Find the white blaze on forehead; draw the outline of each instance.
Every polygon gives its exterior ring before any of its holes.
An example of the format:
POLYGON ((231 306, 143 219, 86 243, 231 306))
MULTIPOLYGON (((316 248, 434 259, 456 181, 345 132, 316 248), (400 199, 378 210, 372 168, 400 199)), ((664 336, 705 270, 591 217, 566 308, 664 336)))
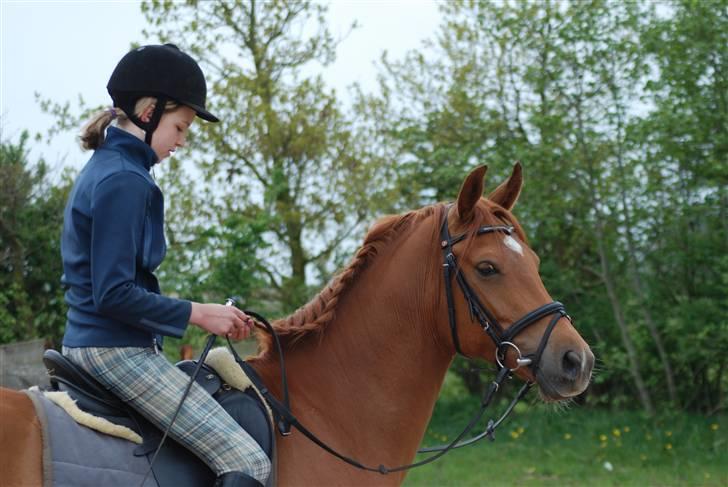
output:
POLYGON ((509 235, 505 236, 504 241, 505 245, 512 250, 522 256, 523 256, 523 249, 520 243, 513 238, 509 235))

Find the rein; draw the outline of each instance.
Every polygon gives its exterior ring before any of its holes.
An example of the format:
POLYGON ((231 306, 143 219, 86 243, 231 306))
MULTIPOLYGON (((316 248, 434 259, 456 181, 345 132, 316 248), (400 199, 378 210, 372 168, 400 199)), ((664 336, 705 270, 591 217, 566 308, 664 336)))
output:
MULTIPOLYGON (((240 358, 228 339, 228 345, 236 361, 251 379, 274 413, 279 431, 284 436, 288 436, 293 426, 313 443, 346 463, 362 470, 384 474, 399 472, 431 463, 451 450, 470 445, 486 437, 493 441, 495 431, 512 411, 519 400, 523 398, 533 385, 530 381, 524 384, 499 419, 489 421, 484 431, 477 436, 461 441, 481 419, 503 381, 511 376, 512 372, 523 366, 531 367, 534 378, 549 338, 557 322, 563 317, 572 320, 566 313, 564 305, 558 302, 548 303, 528 313, 504 330, 493 315, 484 307, 458 268, 453 246, 466 238, 465 234, 452 238, 448 229, 446 212, 442 223, 440 244, 444 255, 444 272, 449 322, 455 351, 469 359, 461 350, 458 335, 452 284, 453 274, 468 304, 471 321, 477 320, 482 329, 496 345, 496 361, 498 368, 495 378, 484 391, 479 409, 460 434, 450 444, 420 449, 417 453, 436 453, 420 461, 394 467, 388 467, 382 464, 376 467, 366 465, 337 451, 321 440, 309 430, 293 415, 290 406, 283 353, 279 338, 274 329, 266 319, 257 313, 245 309, 245 313, 257 319, 274 339, 278 351, 282 377, 283 403, 274 397, 257 375, 254 369, 240 358), (543 318, 554 314, 544 333, 535 353, 524 356, 513 341, 516 335, 543 318), (511 369, 504 364, 508 346, 517 352, 516 367, 511 369)), ((477 236, 495 232, 512 233, 514 227, 502 225, 480 227, 476 232, 477 236)))
MULTIPOLYGON (((296 428, 307 438, 318 446, 346 463, 362 470, 384 474, 389 474, 425 465, 437 460, 451 449, 458 448, 471 444, 485 436, 489 436, 494 439, 493 434, 495 430, 510 413, 517 403, 531 387, 532 383, 526 383, 501 417, 496 421, 490 420, 485 433, 459 444, 461 439, 471 431, 480 420, 501 384, 510 374, 511 370, 505 367, 500 369, 495 379, 484 393, 480 409, 460 434, 448 445, 444 447, 434 447, 418 451, 420 453, 439 452, 419 462, 393 467, 387 467, 381 463, 378 467, 364 465, 356 460, 341 453, 331 447, 304 426, 293 414, 288 403, 284 404, 274 397, 257 375, 254 369, 246 362, 241 359, 228 339, 228 345, 236 361, 253 383, 267 402, 274 414, 278 428, 283 436, 289 436, 291 426, 296 428)), ((278 337, 270 323, 263 317, 253 312, 245 310, 246 314, 254 317, 264 324, 265 328, 273 337, 279 351, 279 356, 284 384, 284 401, 288 401, 288 394, 285 376, 284 361, 278 337)))
MULTIPOLYGON (((417 453, 435 453, 421 461, 389 468, 383 464, 375 467, 366 465, 337 451, 321 440, 298 420, 291 411, 283 350, 278 336, 271 324, 262 316, 252 311, 244 310, 246 314, 255 318, 274 339, 279 357, 283 398, 282 402, 273 396, 252 367, 240 358, 229 339, 227 343, 235 360, 248 376, 273 411, 277 427, 282 436, 289 436, 293 426, 313 443, 346 463, 362 470, 384 474, 399 472, 431 463, 451 450, 473 444, 486 437, 493 441, 495 431, 534 384, 529 381, 524 384, 498 420, 491 419, 483 432, 466 440, 461 441, 481 419, 503 381, 511 377, 512 372, 523 366, 530 367, 535 378, 541 358, 554 327, 562 317, 570 318, 566 313, 564 305, 558 302, 547 303, 526 314, 505 330, 496 319, 480 301, 460 270, 452 247, 466 238, 466 233, 454 238, 450 236, 446 211, 441 227, 441 245, 444 261, 443 265, 449 324, 454 347, 457 353, 469 359, 461 350, 458 334, 452 283, 454 277, 468 305, 471 321, 477 321, 496 346, 495 360, 498 368, 495 378, 484 391, 479 409, 460 434, 448 444, 420 449, 417 453), (543 318, 555 314, 549 323, 535 352, 524 357, 514 341, 516 335, 543 318), (510 346, 517 353, 516 366, 511 369, 505 365, 507 350, 510 346)), ((142 484, 150 473, 155 460, 207 355, 215 340, 215 335, 210 335, 185 392, 153 456, 142 484)), ((479 227, 475 236, 498 232, 502 232, 511 235, 514 227, 505 225, 488 225, 479 227)), ((235 305, 235 299, 229 298, 225 305, 235 305)))

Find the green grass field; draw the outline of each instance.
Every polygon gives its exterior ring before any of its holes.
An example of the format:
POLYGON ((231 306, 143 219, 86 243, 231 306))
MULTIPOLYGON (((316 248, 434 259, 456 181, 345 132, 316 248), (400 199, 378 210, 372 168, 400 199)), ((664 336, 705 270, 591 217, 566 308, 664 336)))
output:
MULTIPOLYGON (((567 408, 540 404, 533 390, 523 404, 518 407, 496 433, 496 442, 486 441, 449 453, 432 464, 410 471, 404 483, 409 486, 543 485, 728 486, 728 420, 725 416, 708 418, 694 415, 668 415, 647 419, 640 412, 595 410, 573 405, 567 408)), ((446 443, 460 432, 479 405, 477 398, 450 397, 445 393, 438 404, 425 439, 427 445, 446 443)), ((496 413, 486 411, 487 418, 496 413)), ((512 389, 505 394, 511 395, 516 392, 512 389)))

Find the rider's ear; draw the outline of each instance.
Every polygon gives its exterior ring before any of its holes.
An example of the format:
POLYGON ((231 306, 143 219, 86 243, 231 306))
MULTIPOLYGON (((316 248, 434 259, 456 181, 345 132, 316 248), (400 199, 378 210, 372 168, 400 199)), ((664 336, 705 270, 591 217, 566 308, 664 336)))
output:
POLYGON ((457 203, 458 215, 460 222, 467 222, 473 217, 473 209, 482 196, 484 187, 484 177, 487 170, 487 165, 482 165, 472 171, 465 180, 459 193, 457 203))
POLYGON ((521 191, 523 182, 521 162, 516 162, 514 165, 511 176, 503 183, 496 188, 487 198, 507 210, 511 210, 515 206, 521 191))

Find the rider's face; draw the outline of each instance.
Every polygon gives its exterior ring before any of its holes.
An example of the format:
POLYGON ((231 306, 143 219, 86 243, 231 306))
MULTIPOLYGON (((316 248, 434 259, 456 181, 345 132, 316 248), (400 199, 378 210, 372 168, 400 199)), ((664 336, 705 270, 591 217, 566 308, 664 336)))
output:
POLYGON ((182 106, 172 111, 164 113, 157 128, 153 134, 151 146, 158 157, 160 161, 168 157, 179 147, 185 146, 188 131, 196 115, 195 111, 186 106, 182 106))

